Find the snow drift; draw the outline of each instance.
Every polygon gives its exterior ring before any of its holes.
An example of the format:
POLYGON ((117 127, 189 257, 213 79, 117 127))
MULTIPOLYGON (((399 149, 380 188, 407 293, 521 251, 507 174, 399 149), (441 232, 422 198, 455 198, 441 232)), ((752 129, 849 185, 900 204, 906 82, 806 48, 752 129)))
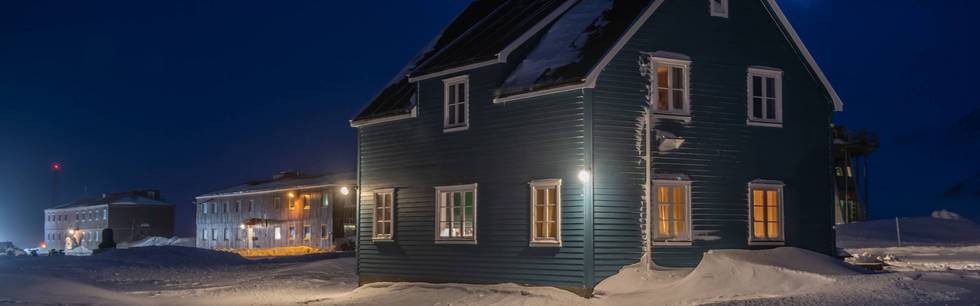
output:
POLYGON ((155 237, 149 237, 136 241, 119 243, 117 248, 122 249, 141 247, 179 246, 184 247, 195 247, 195 242, 193 238, 172 237, 172 238, 159 237, 153 236, 155 237))
POLYGON ((247 263, 249 261, 237 254, 196 248, 173 246, 151 247, 137 247, 126 249, 116 249, 97 254, 94 257, 105 260, 113 261, 121 265, 145 265, 175 267, 202 266, 229 265, 235 265, 247 263))
POLYGON ((20 256, 25 255, 24 250, 18 247, 11 242, 0 242, 0 256, 20 256))
POLYGON ((783 247, 769 250, 718 250, 706 252, 700 264, 689 274, 685 276, 667 271, 650 270, 639 264, 626 267, 618 274, 600 283, 595 290, 599 297, 611 297, 618 304, 647 304, 654 302, 661 304, 693 304, 802 294, 815 291, 836 281, 835 276, 858 275, 862 273, 841 261, 818 253, 791 247, 783 247))

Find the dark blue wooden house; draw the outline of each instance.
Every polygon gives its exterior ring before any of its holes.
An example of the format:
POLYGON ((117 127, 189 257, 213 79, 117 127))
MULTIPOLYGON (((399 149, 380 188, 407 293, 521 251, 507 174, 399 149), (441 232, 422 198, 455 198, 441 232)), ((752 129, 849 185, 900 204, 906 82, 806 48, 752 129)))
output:
POLYGON ((491 283, 508 282, 555 286, 588 294, 596 284, 625 266, 643 260, 662 266, 696 266, 706 249, 744 249, 793 246, 830 254, 834 251, 831 157, 831 116, 842 108, 842 103, 774 0, 476 0, 351 121, 358 134, 359 223, 358 270, 361 282, 400 281, 491 283))

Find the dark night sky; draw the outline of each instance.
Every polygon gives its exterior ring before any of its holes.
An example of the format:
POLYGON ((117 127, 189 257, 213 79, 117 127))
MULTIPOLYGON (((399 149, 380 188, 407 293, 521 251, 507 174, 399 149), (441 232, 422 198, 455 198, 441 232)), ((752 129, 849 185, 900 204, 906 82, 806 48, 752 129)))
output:
MULTIPOLYGON (((0 238, 30 247, 42 239, 42 210, 50 205, 51 181, 50 162, 62 161, 60 202, 87 194, 143 188, 160 188, 165 198, 178 205, 178 234, 193 234, 193 196, 221 187, 293 169, 311 173, 352 169, 354 161, 354 133, 347 121, 424 45, 468 3, 460 0, 392 1, 299 1, 277 2, 229 1, 0 1, 0 238)), ((779 0, 787 14, 847 104, 835 120, 852 128, 866 128, 880 133, 884 147, 872 160, 872 212, 875 217, 925 214, 946 204, 939 196, 950 184, 980 173, 980 159, 971 155, 976 138, 952 146, 943 140, 957 120, 979 107, 975 71, 980 71, 980 46, 975 38, 980 21, 972 15, 980 9, 980 2, 963 0, 926 1, 779 0)), ((973 199, 956 207, 977 217, 977 197, 973 199)))

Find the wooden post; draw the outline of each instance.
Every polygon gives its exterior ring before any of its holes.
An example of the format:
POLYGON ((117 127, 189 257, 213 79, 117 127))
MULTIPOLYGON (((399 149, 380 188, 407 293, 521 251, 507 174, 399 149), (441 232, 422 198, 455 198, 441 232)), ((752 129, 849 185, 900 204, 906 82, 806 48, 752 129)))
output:
POLYGON ((899 218, 895 216, 896 233, 898 245, 900 248, 902 245, 900 230, 900 227, 899 218))

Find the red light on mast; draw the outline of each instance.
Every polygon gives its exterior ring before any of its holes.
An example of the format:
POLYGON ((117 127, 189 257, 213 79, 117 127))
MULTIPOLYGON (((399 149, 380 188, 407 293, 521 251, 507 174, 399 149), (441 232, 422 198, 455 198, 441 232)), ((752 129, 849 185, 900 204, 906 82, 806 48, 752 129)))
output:
POLYGON ((52 171, 59 171, 61 170, 61 166, 60 163, 55 162, 57 163, 52 163, 51 167, 52 171))

